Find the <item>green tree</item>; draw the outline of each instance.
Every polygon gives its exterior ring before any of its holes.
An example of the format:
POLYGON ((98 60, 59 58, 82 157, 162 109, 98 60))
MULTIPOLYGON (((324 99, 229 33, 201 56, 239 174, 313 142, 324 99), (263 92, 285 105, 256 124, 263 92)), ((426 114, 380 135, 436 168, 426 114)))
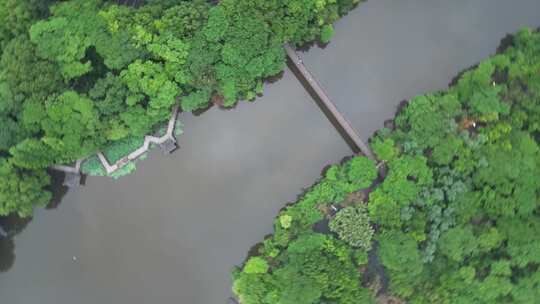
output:
POLYGON ((363 206, 359 206, 355 207, 347 207, 339 211, 330 222, 329 226, 331 231, 337 233, 339 237, 353 247, 359 247, 367 250, 371 250, 371 241, 374 231, 370 224, 369 217, 366 208, 363 206))
POLYGON ((41 122, 46 138, 57 139, 62 143, 58 147, 62 154, 61 158, 66 161, 71 161, 83 156, 87 156, 99 148, 103 144, 104 140, 100 135, 101 127, 97 110, 91 100, 72 91, 69 91, 64 93, 48 103, 46 107, 47 117, 41 122))
POLYGON ((147 97, 148 103, 147 114, 153 119, 153 123, 160 121, 167 117, 173 104, 174 104, 179 93, 179 88, 177 84, 170 80, 169 76, 164 71, 164 67, 160 64, 149 61, 144 62, 136 61, 129 65, 127 70, 124 70, 121 74, 122 79, 129 89, 130 94, 127 98, 126 103, 130 106, 134 106, 143 102, 147 97))
POLYGON ((401 296, 409 296, 413 293, 414 287, 414 283, 423 271, 423 265, 416 241, 410 236, 398 231, 390 231, 379 235, 377 239, 379 243, 378 255, 381 261, 391 278, 391 289, 401 296))
POLYGON ((247 261, 245 266, 244 267, 244 272, 250 274, 257 274, 266 273, 268 270, 269 266, 267 262, 263 259, 259 257, 252 257, 247 261))
POLYGON ((471 227, 457 227, 450 229, 443 234, 439 240, 440 244, 441 253, 448 257, 448 258, 457 262, 461 262, 466 258, 473 254, 477 251, 477 244, 478 240, 476 238, 473 234, 471 227))
POLYGON ((16 167, 31 169, 43 169, 62 160, 61 151, 62 143, 59 139, 45 138, 41 140, 29 138, 20 142, 9 150, 12 156, 11 160, 16 167))
POLYGON ((327 43, 330 41, 334 34, 334 30, 332 26, 333 25, 328 24, 324 26, 323 26, 321 30, 321 35, 320 39, 322 43, 327 43))

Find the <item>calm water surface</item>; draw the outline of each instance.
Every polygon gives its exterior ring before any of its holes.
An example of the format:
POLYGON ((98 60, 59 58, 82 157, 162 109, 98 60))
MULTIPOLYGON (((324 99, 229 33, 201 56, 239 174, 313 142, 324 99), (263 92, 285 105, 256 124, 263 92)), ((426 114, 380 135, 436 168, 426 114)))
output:
MULTIPOLYGON (((233 111, 212 109, 200 117, 184 116, 185 133, 180 139, 181 149, 169 156, 152 153, 133 175, 113 182, 106 178, 89 178, 86 186, 69 192, 56 210, 38 211, 35 218, 15 240, 16 261, 10 271, 0 274, 0 291, 2 303, 19 304, 126 304, 141 303, 164 304, 223 304, 230 294, 230 268, 241 263, 250 247, 272 231, 272 221, 278 210, 317 178, 325 165, 338 161, 351 152, 288 69, 281 80, 266 87, 265 96, 252 103, 243 103, 233 111)), ((302 56, 308 66, 365 139, 385 121, 392 117, 397 104, 402 100, 427 91, 443 89, 458 72, 493 53, 503 35, 525 26, 540 26, 540 1, 536 0, 406 0, 372 0, 356 9, 336 25, 335 40, 324 50, 313 48, 302 56)))

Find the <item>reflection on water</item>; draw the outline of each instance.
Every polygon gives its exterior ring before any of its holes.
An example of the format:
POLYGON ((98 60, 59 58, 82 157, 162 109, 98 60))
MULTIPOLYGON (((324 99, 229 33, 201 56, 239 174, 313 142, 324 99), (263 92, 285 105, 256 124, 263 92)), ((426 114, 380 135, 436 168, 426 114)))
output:
POLYGON ((31 220, 31 218, 21 218, 15 215, 4 217, 0 217, 0 272, 4 272, 9 270, 14 263, 15 259, 15 245, 13 237, 24 230, 24 229, 28 224, 31 220))
POLYGON ((15 260, 14 246, 14 241, 10 238, 1 237, 0 240, 0 272, 4 272, 10 269, 13 264, 15 260))
MULTIPOLYGON (((63 184, 65 173, 58 171, 52 170, 50 173, 52 178, 51 183, 50 190, 52 194, 52 199, 46 207, 46 209, 54 209, 58 208, 63 198, 68 192, 68 187, 64 186, 63 184)), ((83 175, 83 181, 80 183, 84 184, 85 179, 83 175)))
MULTIPOLYGON (((15 244, 14 237, 25 229, 32 220, 32 217, 25 218, 21 218, 16 215, 12 215, 8 216, 0 217, 0 272, 6 272, 13 266, 15 259, 15 244)), ((49 190, 51 191, 53 195, 51 200, 45 209, 56 209, 60 204, 64 196, 67 192, 68 188, 62 185, 65 174, 57 171, 51 171, 51 185, 49 190)))

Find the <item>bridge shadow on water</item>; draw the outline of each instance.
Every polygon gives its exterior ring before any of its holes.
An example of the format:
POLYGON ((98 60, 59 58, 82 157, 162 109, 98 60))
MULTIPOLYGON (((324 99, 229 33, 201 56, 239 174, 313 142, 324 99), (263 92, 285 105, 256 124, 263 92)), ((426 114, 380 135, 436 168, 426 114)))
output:
MULTIPOLYGON (((32 220, 32 217, 22 218, 17 215, 13 214, 8 216, 0 216, 0 273, 9 271, 14 264, 16 258, 15 249, 16 247, 15 236, 24 231, 24 230, 32 220)), ((67 187, 63 186, 64 174, 57 171, 50 171, 51 179, 51 184, 48 189, 52 194, 52 199, 46 207, 46 209, 54 209, 59 206, 64 196, 68 191, 67 187)))
POLYGON ((317 105, 327 118, 335 129, 352 151, 356 154, 361 153, 357 146, 347 133, 324 104, 320 98, 303 76, 288 56, 287 59, 287 65, 291 71, 292 71, 296 78, 302 85, 312 98, 317 105))

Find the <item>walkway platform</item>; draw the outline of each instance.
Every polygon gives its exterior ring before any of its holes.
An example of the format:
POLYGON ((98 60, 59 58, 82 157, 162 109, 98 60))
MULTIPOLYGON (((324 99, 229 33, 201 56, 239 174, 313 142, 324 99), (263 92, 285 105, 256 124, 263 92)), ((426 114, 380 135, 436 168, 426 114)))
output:
POLYGON ((178 150, 178 146, 175 139, 174 141, 174 138, 170 138, 166 140, 166 141, 159 145, 160 148, 163 154, 170 154, 176 150, 177 148, 178 150))
POLYGON ((66 171, 64 180, 63 185, 71 188, 79 186, 81 183, 81 173, 67 172, 66 171))

